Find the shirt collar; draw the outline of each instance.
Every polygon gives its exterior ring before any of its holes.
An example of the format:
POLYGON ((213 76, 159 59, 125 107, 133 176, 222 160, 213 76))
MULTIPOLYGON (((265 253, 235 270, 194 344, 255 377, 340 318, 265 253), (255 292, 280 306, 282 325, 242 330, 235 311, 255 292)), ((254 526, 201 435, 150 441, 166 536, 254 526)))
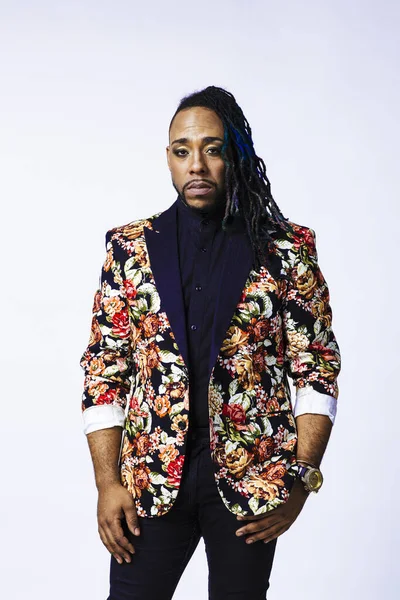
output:
POLYGON ((184 202, 184 201, 180 195, 178 198, 178 211, 184 222, 188 223, 195 225, 199 225, 202 221, 207 220, 217 226, 221 226, 225 211, 225 205, 218 206, 217 210, 205 211, 199 211, 192 208, 184 202))
MULTIPOLYGON (((177 196, 177 209, 180 220, 188 227, 194 227, 199 226, 206 218, 211 226, 217 228, 221 228, 226 206, 223 205, 218 207, 217 211, 204 211, 200 212, 193 209, 185 203, 180 195, 177 196)), ((246 227, 245 222, 241 215, 236 215, 227 227, 225 232, 228 236, 234 233, 246 233, 246 227)))

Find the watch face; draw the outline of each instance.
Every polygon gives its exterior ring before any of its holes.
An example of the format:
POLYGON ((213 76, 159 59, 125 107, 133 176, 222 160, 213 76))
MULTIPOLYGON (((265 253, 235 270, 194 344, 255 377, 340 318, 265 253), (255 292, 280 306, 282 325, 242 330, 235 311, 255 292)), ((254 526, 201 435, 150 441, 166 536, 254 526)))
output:
POLYGON ((307 484, 308 483, 309 487, 313 490, 319 489, 321 486, 323 481, 321 472, 318 470, 314 469, 309 473, 308 480, 307 484))

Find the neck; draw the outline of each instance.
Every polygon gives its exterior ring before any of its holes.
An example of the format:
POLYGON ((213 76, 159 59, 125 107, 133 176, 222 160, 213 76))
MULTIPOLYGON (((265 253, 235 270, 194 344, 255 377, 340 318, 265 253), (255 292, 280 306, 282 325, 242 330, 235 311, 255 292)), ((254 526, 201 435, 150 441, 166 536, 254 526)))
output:
POLYGON ((194 213, 200 216, 216 217, 223 218, 225 213, 226 204, 225 200, 223 201, 218 201, 209 207, 203 208, 194 207, 187 203, 184 197, 179 194, 179 198, 182 203, 189 209, 194 213))

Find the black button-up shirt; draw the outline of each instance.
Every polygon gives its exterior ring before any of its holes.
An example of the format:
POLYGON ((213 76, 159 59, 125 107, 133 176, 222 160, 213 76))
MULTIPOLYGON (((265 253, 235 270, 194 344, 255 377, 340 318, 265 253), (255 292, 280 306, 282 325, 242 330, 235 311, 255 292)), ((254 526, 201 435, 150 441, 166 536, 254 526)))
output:
POLYGON ((211 331, 214 315, 214 311, 226 248, 227 233, 222 230, 224 207, 215 212, 200 214, 180 200, 178 204, 177 221, 179 260, 183 295, 185 308, 189 361, 189 384, 190 402, 189 417, 192 427, 201 427, 208 428, 209 421, 208 404, 208 390, 209 376, 208 369, 211 339, 211 331))

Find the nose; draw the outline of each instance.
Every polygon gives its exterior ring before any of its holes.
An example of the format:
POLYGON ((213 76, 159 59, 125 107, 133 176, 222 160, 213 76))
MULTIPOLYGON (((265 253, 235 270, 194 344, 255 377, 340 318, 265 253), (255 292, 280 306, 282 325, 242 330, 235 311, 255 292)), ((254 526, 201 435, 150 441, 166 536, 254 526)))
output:
POLYGON ((191 162, 189 166, 189 172, 192 173, 204 173, 207 169, 207 165, 204 156, 201 151, 196 151, 192 153, 192 158, 191 162))

